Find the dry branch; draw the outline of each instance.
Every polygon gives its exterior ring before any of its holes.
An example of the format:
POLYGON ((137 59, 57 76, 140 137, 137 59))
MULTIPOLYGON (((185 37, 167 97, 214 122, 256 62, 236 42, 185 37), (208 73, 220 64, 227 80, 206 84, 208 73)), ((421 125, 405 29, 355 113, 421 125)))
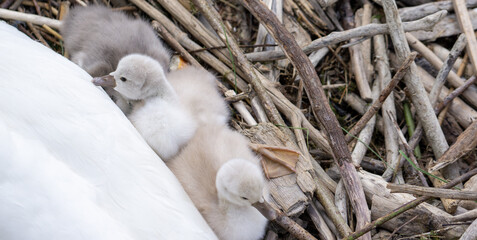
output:
POLYGON ((454 216, 449 220, 452 222, 458 222, 470 220, 473 220, 477 218, 477 209, 474 209, 467 212, 454 216))
MULTIPOLYGON (((279 22, 278 20, 263 4, 256 0, 243 0, 242 3, 260 22, 266 26, 269 32, 276 40, 280 45, 301 76, 307 90, 313 112, 316 117, 326 129, 337 165, 340 167, 340 171, 345 183, 346 188, 357 217, 358 226, 362 226, 370 221, 370 216, 363 190, 355 169, 351 162, 351 157, 342 132, 336 117, 327 103, 327 100, 319 79, 310 61, 300 48, 291 35, 279 22)), ((370 239, 370 234, 366 237, 370 239)))
POLYGON ((291 219, 284 214, 275 209, 266 202, 260 203, 258 202, 252 205, 259 211, 269 220, 274 222, 283 227, 295 237, 301 240, 316 240, 316 238, 314 237, 299 225, 291 219))
MULTIPOLYGON (((391 114, 389 111, 388 114, 392 121, 396 132, 398 133, 398 136, 400 140, 406 151, 406 155, 410 157, 412 162, 417 166, 422 169, 414 155, 413 150, 414 149, 410 147, 401 131, 397 122, 391 114)), ((424 186, 428 186, 427 182, 423 174, 423 173, 418 171, 418 175, 421 181, 421 182, 424 186)), ((399 166, 396 165, 391 167, 400 168, 402 164, 399 164, 399 166)), ((403 163, 404 162, 404 158, 402 158, 401 162, 403 163)))
MULTIPOLYGON (((461 29, 460 29, 456 14, 450 14, 445 17, 440 21, 436 23, 432 30, 421 30, 409 32, 413 35, 418 39, 423 41, 428 40, 434 41, 435 39, 457 35, 462 33, 461 29)), ((469 14, 472 21, 473 26, 477 27, 477 8, 469 10, 469 14)))
POLYGON ((405 184, 393 184, 389 183, 387 186, 391 191, 391 193, 407 193, 412 194, 432 197, 437 198, 460 199, 467 200, 477 200, 477 192, 473 191, 464 190, 464 191, 459 190, 447 189, 441 189, 428 187, 424 187, 405 184))
MULTIPOLYGON (((419 5, 411 7, 401 8, 399 10, 399 15, 403 21, 410 21, 421 18, 439 11, 444 10, 450 11, 453 10, 452 1, 438 1, 419 5)), ((474 8, 472 7, 477 7, 477 0, 466 0, 467 7, 474 8)))
MULTIPOLYGON (((465 47, 465 35, 461 34, 455 43, 445 61, 442 65, 436 78, 435 83, 430 93, 430 99, 432 106, 436 106, 438 96, 444 84, 446 79, 449 74, 458 78, 462 83, 460 86, 455 87, 459 87, 465 84, 464 83, 457 74, 452 73, 452 68, 457 58, 465 47)), ((469 91, 465 91, 465 93, 474 93, 477 95, 477 90, 474 86, 473 90, 472 87, 469 91)))
MULTIPOLYGON (((393 168, 390 166, 396 166, 399 159, 399 152, 398 137, 390 117, 387 113, 391 114, 392 116, 396 117, 396 109, 394 99, 394 94, 391 92, 384 102, 382 107, 383 125, 383 133, 385 141, 387 168, 383 174, 383 178, 388 181, 392 179, 394 172, 393 168)), ((380 82, 381 88, 391 82, 391 73, 389 65, 389 58, 387 54, 387 48, 384 37, 383 35, 377 35, 373 37, 375 57, 375 66, 377 73, 377 78, 380 82)), ((373 18, 373 23, 379 23, 379 20, 373 18)))
MULTIPOLYGON (((474 74, 472 66, 465 61, 467 63, 463 64, 465 59, 458 57, 455 62, 453 68, 453 69, 457 74, 457 75, 461 77, 464 76, 468 78, 474 74), (459 74, 459 69, 462 69, 461 74, 459 74)), ((445 60, 450 53, 450 50, 449 50, 438 44, 433 43, 428 45, 431 50, 443 61, 445 61, 445 60)))
MULTIPOLYGON (((447 78, 450 84, 456 88, 462 86, 464 82, 454 71, 450 71, 455 60, 456 55, 459 55, 465 46, 465 37, 460 38, 453 47, 454 51, 450 60, 453 60, 451 65, 446 65, 429 49, 421 42, 409 33, 406 33, 406 37, 411 47, 420 53, 437 69, 442 69, 439 71, 446 71, 448 74, 442 76, 443 80, 437 79, 437 83, 443 81, 447 78)), ((477 106, 477 87, 473 86, 463 93, 463 95, 473 106, 477 106)), ((432 99, 430 104, 434 104, 432 100, 432 99)), ((440 85, 444 83, 439 83, 440 85)))
POLYGON ((402 65, 396 73, 391 81, 382 91, 379 97, 371 106, 367 111, 349 132, 346 136, 346 141, 348 142, 353 139, 353 136, 356 136, 364 127, 371 117, 375 115, 379 110, 383 104, 386 99, 395 87, 404 76, 407 72, 407 70, 414 61, 414 60, 418 53, 411 53, 405 60, 402 65))
POLYGON ((160 33, 165 42, 166 42, 174 49, 179 52, 182 57, 190 64, 197 67, 202 67, 199 62, 189 54, 175 38, 169 33, 167 29, 165 29, 160 23, 155 20, 153 20, 151 24, 154 29, 160 33))
MULTIPOLYGON (((460 125, 464 127, 468 127, 472 123, 473 119, 477 119, 477 112, 458 97, 457 96, 452 103, 449 108, 449 113, 454 116, 460 125)), ((430 92, 434 84, 435 80, 430 74, 420 67, 417 67, 419 76, 427 92, 430 92)), ((391 53, 389 55, 391 62, 392 66, 399 67, 401 63, 397 59, 395 55, 391 53)), ((443 87, 440 95, 439 96, 439 101, 442 101, 446 96, 450 94, 449 88, 443 87)))
POLYGON ((5 19, 22 21, 32 23, 40 26, 45 24, 53 28, 58 29, 60 28, 61 22, 57 20, 32 14, 23 13, 15 11, 0 8, 0 18, 5 19))
MULTIPOLYGON (((351 154, 352 162, 355 166, 360 166, 363 158, 368 150, 371 142, 374 130, 376 123, 376 115, 373 115, 370 120, 366 123, 364 127, 359 133, 358 137, 359 141, 356 144, 351 154)), ((380 90, 379 87, 379 81, 374 81, 372 89, 372 101, 377 101, 380 90)))
MULTIPOLYGON (((349 47, 350 56, 351 60, 351 68, 354 74, 355 80, 357 86, 362 99, 368 102, 370 102, 373 100, 370 86, 368 76, 367 70, 365 66, 365 62, 363 59, 362 45, 358 44, 349 47)), ((361 25, 361 21, 359 18, 359 13, 361 9, 359 9, 355 16, 355 25, 361 25)), ((358 42, 358 39, 350 39, 350 43, 358 42)), ((348 30, 347 26, 351 24, 346 24, 344 29, 348 30)))
MULTIPOLYGON (((465 46, 465 35, 462 34, 458 39, 447 56, 445 60, 441 69, 440 69, 429 95, 430 102, 434 106, 436 106, 437 100, 439 97, 447 76, 450 72, 455 61, 465 46)), ((420 122, 417 127, 415 132, 409 142, 411 147, 413 148, 417 146, 418 142, 422 135, 422 123, 420 122)), ((440 111, 452 100, 446 102, 442 101, 439 106, 442 107, 436 107, 435 110, 436 115, 439 115, 440 111)), ((453 91, 460 94, 465 91, 463 90, 469 86, 471 86, 469 82, 463 82, 465 83, 458 88, 459 92, 453 91)), ((457 96, 453 94, 454 98, 457 96)), ((461 79, 456 75, 459 80, 461 79)), ((448 98, 449 96, 445 97, 448 98)))
POLYGON ((320 239, 327 240, 335 240, 335 238, 333 234, 327 225, 325 221, 318 210, 313 202, 310 202, 309 207, 308 205, 307 211, 317 230, 318 230, 320 239))
POLYGON ((457 97, 463 92, 477 80, 477 76, 473 76, 464 83, 464 84, 447 95, 442 101, 435 109, 436 113, 438 113, 440 112, 457 97))
MULTIPOLYGON (((388 34, 390 31, 386 24, 371 24, 341 32, 334 32, 321 38, 315 40, 302 49, 307 54, 308 54, 321 48, 325 47, 355 38, 368 37, 374 36, 380 34, 388 34)), ((404 31, 408 32, 420 30, 429 30, 447 14, 447 11, 440 11, 416 21, 408 22, 403 23, 404 31)), ((250 61, 267 61, 285 58, 285 54, 280 50, 275 51, 271 51, 252 53, 245 54, 250 61)))
POLYGON ((465 0, 452 0, 454 8, 460 27, 460 28, 465 35, 467 41, 467 45, 466 49, 470 59, 475 71, 477 71, 477 42, 476 37, 474 33, 473 27, 466 4, 465 0))
POLYGON ((433 172, 442 169, 448 165, 453 163, 473 149, 477 146, 477 121, 474 121, 458 138, 456 142, 446 151, 442 157, 438 159, 436 163, 432 164, 432 168, 431 166, 428 171, 433 172))
MULTIPOLYGON (((334 203, 334 199, 333 195, 330 190, 326 189, 320 178, 315 178, 315 181, 317 181, 316 197, 324 207, 327 214, 330 218, 341 235, 344 236, 349 235, 352 231, 340 213, 340 211, 334 203)), ((347 201, 347 199, 344 200, 347 201)))
POLYGON ((467 229, 461 237, 460 240, 475 240, 477 237, 477 220, 474 220, 473 222, 467 229))
MULTIPOLYGON (((410 70, 404 79, 410 93, 413 104, 416 109, 417 114, 423 126, 424 132, 430 144, 436 158, 440 158, 449 147, 429 99, 426 95, 426 91, 418 75, 417 65, 413 63, 410 68, 410 70)), ((402 24, 397 11, 397 7, 395 2, 391 0, 382 0, 383 6, 387 22, 391 31, 391 36, 398 60, 401 62, 409 55, 410 51, 409 46, 406 41, 404 30, 402 28, 402 24)), ((453 201, 444 200, 444 205, 448 211, 454 210, 457 204, 453 201)), ((433 184, 439 184, 435 180, 433 184)), ((452 171, 451 175, 455 175, 452 171)))
MULTIPOLYGON (((417 110, 418 115, 423 124, 424 130, 429 141, 432 145, 432 148, 436 156, 441 156, 448 147, 444 136, 428 98, 425 90, 419 78, 416 64, 411 64, 410 71, 405 77, 405 82, 410 90, 413 103, 417 110)), ((386 15, 391 30, 391 35, 396 52, 398 61, 401 62, 409 55, 410 50, 405 39, 404 32, 401 26, 402 25, 400 19, 395 19, 397 8, 393 1, 383 1, 383 4, 386 15)))
MULTIPOLYGON (((388 221, 398 216, 404 212, 415 207, 424 202, 432 198, 427 196, 422 196, 409 202, 390 213, 384 216, 379 218, 368 224, 363 228, 356 231, 352 234, 343 239, 352 240, 356 239, 361 236, 365 233, 370 231, 376 227, 383 224, 388 221)), ((477 173, 477 168, 470 171, 449 182, 439 188, 447 189, 452 187, 468 179, 477 173)))

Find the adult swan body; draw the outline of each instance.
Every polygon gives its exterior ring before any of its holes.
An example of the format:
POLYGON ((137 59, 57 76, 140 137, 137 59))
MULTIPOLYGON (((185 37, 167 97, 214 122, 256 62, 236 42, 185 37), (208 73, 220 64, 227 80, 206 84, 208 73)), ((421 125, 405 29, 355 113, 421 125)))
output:
POLYGON ((122 113, 103 91, 90 82, 91 76, 66 59, 27 37, 4 22, 0 22, 0 193, 0 236, 4 239, 157 239, 217 239, 194 206, 174 176, 141 137, 122 113))

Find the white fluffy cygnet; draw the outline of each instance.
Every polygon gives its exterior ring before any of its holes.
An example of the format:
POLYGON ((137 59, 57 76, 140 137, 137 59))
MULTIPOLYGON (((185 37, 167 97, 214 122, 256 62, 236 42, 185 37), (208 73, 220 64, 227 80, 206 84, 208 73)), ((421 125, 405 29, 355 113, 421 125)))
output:
POLYGON ((215 82, 216 78, 213 74, 203 69, 192 66, 188 66, 182 69, 170 72, 167 77, 172 86, 176 91, 180 99, 187 109, 192 114, 199 124, 213 124, 226 125, 229 119, 229 110, 223 98, 219 93, 215 82))
POLYGON ((201 126, 185 148, 173 159, 166 163, 180 181, 194 203, 208 223, 220 239, 236 240, 241 239, 255 240, 263 237, 267 223, 266 218, 254 208, 252 204, 264 200, 264 196, 268 195, 264 177, 257 158, 248 147, 248 141, 244 136, 224 126, 210 124, 201 126))
POLYGON ((132 123, 141 134, 147 142, 162 159, 166 161, 175 155, 189 140, 193 135, 197 127, 196 123, 180 101, 175 91, 167 80, 162 66, 155 60, 147 56, 138 54, 131 54, 121 59, 115 72, 111 73, 116 83, 115 90, 128 100, 142 100, 142 104, 136 104, 128 117, 132 123))
MULTIPOLYGON (((142 20, 129 17, 125 14, 103 6, 90 6, 86 7, 76 7, 71 10, 63 21, 60 29, 63 37, 66 51, 70 54, 72 61, 76 63, 94 77, 98 77, 106 75, 115 70, 121 58, 130 54, 143 54, 151 57, 158 61, 164 69, 168 69, 170 60, 170 53, 156 36, 155 32, 149 24, 142 20)), ((105 90, 125 114, 129 113, 131 107, 129 103, 113 90, 105 86, 105 90)))

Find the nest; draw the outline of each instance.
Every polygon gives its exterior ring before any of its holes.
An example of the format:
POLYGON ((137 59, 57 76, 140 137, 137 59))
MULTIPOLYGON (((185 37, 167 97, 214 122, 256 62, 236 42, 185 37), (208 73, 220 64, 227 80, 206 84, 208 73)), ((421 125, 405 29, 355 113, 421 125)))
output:
POLYGON ((477 19, 477 1, 422 1, 392 1, 359 2, 324 0, 303 0, 265 1, 273 13, 255 0, 232 1, 186 0, 147 0, 73 1, 2 0, 0 7, 12 10, 7 12, 0 8, 0 16, 29 36, 66 57, 61 36, 56 30, 71 5, 104 4, 139 18, 149 20, 160 36, 187 64, 204 67, 218 76, 218 86, 228 101, 232 115, 230 125, 249 138, 252 143, 288 149, 298 153, 293 170, 283 172, 270 179, 271 205, 276 211, 265 239, 313 238, 330 239, 346 237, 353 239, 363 234, 366 239, 371 238, 370 230, 377 227, 373 238, 388 237, 429 238, 435 236, 454 238, 474 233, 477 226, 454 223, 475 219, 473 212, 455 215, 475 208, 475 195, 465 189, 476 191, 475 177, 468 181, 475 172, 476 123, 477 90, 473 83, 477 60, 477 44, 471 23, 477 19), (464 181, 464 191, 444 190, 464 181), (277 216, 287 216, 295 221, 281 222, 277 216), (388 217, 396 213, 403 213, 397 218, 388 217), (410 53, 408 46, 419 54, 410 53))

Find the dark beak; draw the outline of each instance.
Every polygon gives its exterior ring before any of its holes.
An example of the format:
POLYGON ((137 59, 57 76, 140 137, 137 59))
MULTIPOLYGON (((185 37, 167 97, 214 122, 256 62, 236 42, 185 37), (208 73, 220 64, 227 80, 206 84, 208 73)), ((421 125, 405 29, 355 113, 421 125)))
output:
POLYGON ((110 75, 106 75, 101 77, 96 77, 92 79, 92 83, 97 86, 108 87, 112 88, 116 87, 116 83, 114 77, 110 75))

